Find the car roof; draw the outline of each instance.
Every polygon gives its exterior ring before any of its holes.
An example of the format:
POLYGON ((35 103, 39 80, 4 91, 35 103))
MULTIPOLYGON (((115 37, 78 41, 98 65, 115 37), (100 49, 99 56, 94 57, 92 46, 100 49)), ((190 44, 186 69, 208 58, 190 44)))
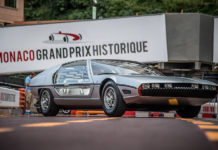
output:
POLYGON ((109 62, 113 61, 126 62, 130 62, 134 63, 143 64, 141 63, 136 61, 126 60, 112 59, 79 59, 81 60, 76 60, 68 62, 62 64, 62 66, 70 64, 74 62, 86 61, 90 60, 88 61, 100 61, 105 62, 105 61, 109 62))

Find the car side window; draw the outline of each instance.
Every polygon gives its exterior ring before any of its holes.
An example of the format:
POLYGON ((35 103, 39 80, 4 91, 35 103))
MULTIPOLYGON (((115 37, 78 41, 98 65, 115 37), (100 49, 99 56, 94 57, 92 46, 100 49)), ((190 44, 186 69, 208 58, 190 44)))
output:
POLYGON ((54 83, 57 84, 75 84, 86 83, 90 82, 90 80, 88 74, 87 64, 86 61, 78 61, 62 66, 56 73, 54 79, 54 83))

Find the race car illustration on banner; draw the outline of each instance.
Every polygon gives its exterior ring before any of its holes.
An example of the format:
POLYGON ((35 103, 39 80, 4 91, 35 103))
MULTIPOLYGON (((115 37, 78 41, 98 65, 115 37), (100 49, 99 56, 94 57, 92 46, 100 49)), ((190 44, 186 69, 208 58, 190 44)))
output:
POLYGON ((198 115, 202 104, 206 103, 213 99, 216 95, 216 84, 209 81, 198 79, 172 76, 170 77, 164 75, 158 71, 153 69, 142 63, 133 61, 119 60, 102 60, 95 59, 91 60, 77 60, 59 65, 44 71, 33 78, 30 85, 34 96, 37 98, 40 105, 40 109, 44 116, 56 116, 60 109, 103 109, 108 116, 118 117, 123 115, 126 110, 134 110, 165 111, 176 110, 181 117, 194 117, 198 115))
POLYGON ((53 42, 54 41, 58 41, 69 42, 72 41, 70 42, 74 41, 77 41, 82 39, 82 35, 80 34, 67 33, 63 33, 60 31, 57 33, 53 33, 49 36, 49 40, 53 42))

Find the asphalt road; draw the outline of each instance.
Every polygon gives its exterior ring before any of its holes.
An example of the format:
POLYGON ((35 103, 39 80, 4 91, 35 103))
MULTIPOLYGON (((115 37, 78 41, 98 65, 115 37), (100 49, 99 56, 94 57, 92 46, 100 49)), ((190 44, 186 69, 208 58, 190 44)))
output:
POLYGON ((34 116, 4 117, 0 117, 0 150, 80 150, 218 150, 218 120, 214 119, 203 119, 199 120, 195 119, 190 119, 186 120, 175 118, 118 118, 96 117, 72 117, 63 115, 63 116, 52 117, 34 116))

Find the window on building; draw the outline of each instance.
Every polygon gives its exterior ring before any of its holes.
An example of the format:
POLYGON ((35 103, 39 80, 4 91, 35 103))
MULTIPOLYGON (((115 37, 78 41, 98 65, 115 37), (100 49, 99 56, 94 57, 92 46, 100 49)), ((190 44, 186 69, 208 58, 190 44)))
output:
POLYGON ((16 6, 17 0, 5 0, 5 6, 15 8, 18 6, 16 6))

